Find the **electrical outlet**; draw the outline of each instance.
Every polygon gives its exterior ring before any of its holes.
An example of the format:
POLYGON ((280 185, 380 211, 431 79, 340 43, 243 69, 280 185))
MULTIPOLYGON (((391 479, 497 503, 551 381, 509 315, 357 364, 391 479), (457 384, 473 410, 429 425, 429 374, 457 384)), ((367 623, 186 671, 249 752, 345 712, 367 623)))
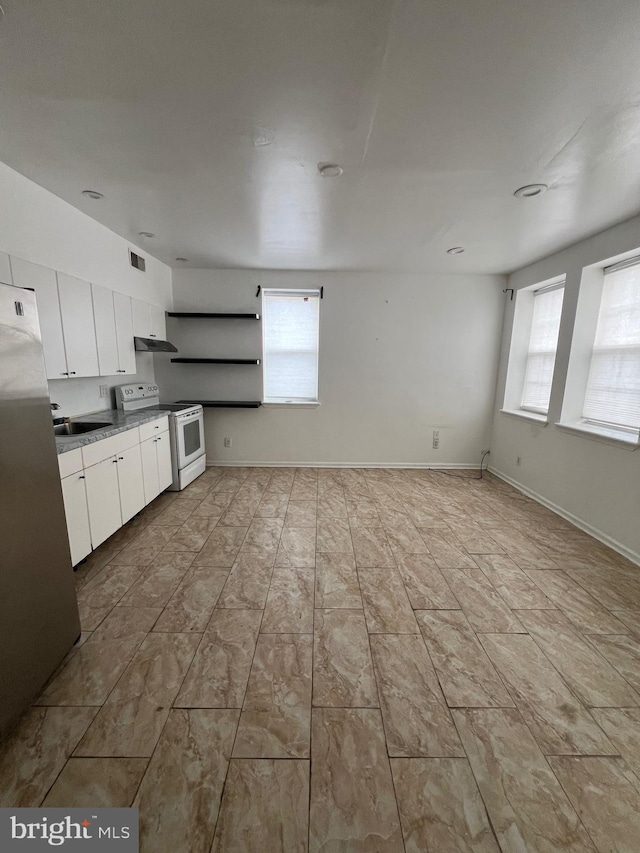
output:
POLYGON ((433 449, 439 449, 439 430, 433 430, 432 437, 432 445, 433 449))
POLYGON ((229 437, 225 437, 224 440, 224 447, 228 448, 232 447, 232 439, 229 437))
POLYGON ((521 465, 522 458, 521 456, 517 456, 516 459, 516 466, 520 467, 521 465))
POLYGON ((103 398, 108 398, 109 396, 109 386, 107 385, 100 385, 99 387, 100 397, 103 398))

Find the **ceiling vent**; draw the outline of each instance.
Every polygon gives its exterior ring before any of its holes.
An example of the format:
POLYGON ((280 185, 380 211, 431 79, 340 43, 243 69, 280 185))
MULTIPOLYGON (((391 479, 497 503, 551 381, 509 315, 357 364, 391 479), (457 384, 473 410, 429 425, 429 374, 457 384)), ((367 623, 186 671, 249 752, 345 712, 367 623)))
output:
POLYGON ((146 266, 145 259, 131 250, 129 250, 130 261, 130 265, 140 271, 145 272, 146 266))

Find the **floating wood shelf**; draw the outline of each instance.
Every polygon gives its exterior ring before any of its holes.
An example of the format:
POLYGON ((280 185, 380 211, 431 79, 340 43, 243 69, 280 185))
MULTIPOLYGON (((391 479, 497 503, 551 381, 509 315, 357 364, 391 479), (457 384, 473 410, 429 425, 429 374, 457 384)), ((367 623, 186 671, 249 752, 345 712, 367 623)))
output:
POLYGON ((190 404, 192 405, 199 404, 204 407, 223 408, 258 408, 262 405, 261 401, 234 401, 198 400, 179 400, 179 404, 190 404))
POLYGON ((255 365, 260 365, 260 359, 233 359, 211 358, 172 358, 170 362, 177 363, 195 363, 224 364, 255 365))
POLYGON ((260 314, 248 313, 222 313, 200 312, 168 312, 168 317, 183 318, 204 318, 227 319, 237 319, 260 320, 260 314))

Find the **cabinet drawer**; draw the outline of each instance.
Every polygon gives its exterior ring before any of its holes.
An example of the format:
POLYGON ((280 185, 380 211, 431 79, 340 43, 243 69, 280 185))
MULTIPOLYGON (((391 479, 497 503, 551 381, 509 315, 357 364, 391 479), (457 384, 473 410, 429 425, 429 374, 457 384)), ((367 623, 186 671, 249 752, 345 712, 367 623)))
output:
POLYGON ((169 428, 168 416, 164 416, 154 421, 140 425, 139 429, 140 433, 140 442, 144 441, 163 432, 166 432, 169 428))
POLYGON ((136 427, 126 431, 93 443, 81 448, 84 467, 88 467, 96 464, 109 457, 122 452, 140 443, 140 437, 139 428, 136 427))
POLYGON ((82 448, 78 448, 58 455, 58 461, 60 473, 60 477, 64 478, 80 471, 83 467, 82 448))

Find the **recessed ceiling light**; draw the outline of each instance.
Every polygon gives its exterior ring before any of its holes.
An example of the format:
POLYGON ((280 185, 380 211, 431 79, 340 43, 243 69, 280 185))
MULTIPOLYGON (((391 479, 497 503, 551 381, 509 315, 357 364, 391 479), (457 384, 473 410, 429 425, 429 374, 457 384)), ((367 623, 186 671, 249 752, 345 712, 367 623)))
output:
POLYGON ((545 192, 549 187, 545 184, 531 184, 519 188, 514 192, 514 196, 518 198, 528 198, 537 196, 545 192))
POLYGON ((154 238, 155 234, 151 232, 144 231, 140 231, 142 232, 139 232, 139 236, 146 238, 154 238))
POLYGON ((188 262, 188 259, 184 257, 177 257, 175 260, 178 262, 184 263, 188 262))
POLYGON ((447 250, 448 255, 449 254, 460 254, 464 252, 465 251, 463 247, 457 246, 459 247, 453 247, 447 250))
POLYGON ((104 196, 102 193, 92 190, 85 190, 81 192, 83 196, 96 200, 100 200, 104 198, 104 196))
POLYGON ((342 175, 344 171, 342 167, 336 164, 318 164, 318 171, 322 177, 338 177, 342 175))

